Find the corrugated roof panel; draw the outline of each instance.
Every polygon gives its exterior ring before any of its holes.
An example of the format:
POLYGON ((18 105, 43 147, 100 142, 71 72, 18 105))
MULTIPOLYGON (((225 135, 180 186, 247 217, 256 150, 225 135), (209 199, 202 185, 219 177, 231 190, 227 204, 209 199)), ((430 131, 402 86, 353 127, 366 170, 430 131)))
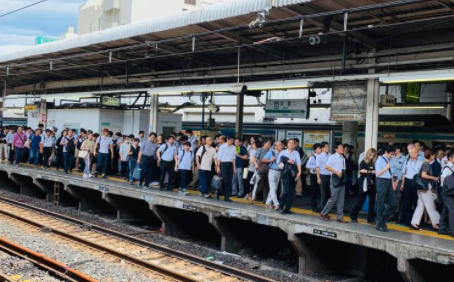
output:
MULTIPOLYGON (((78 48, 142 35, 154 33, 200 23, 220 20, 239 16, 257 12, 270 5, 270 0, 239 0, 210 6, 195 10, 183 12, 176 15, 171 15, 150 20, 121 26, 88 34, 41 45, 33 46, 16 51, 8 52, 0 54, 0 63, 28 57, 52 53, 74 48, 78 48)), ((276 0, 275 5, 279 7, 312 1, 313 0, 276 0)))
POLYGON ((308 2, 312 2, 314 0, 270 0, 274 2, 274 7, 282 7, 299 4, 308 2))

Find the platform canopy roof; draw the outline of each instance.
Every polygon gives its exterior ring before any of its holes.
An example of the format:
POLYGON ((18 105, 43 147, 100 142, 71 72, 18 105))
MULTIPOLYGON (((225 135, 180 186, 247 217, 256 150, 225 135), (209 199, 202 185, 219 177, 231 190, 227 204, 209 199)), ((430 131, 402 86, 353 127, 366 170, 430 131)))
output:
POLYGON ((124 89, 140 89, 172 86, 229 83, 239 80, 243 83, 281 79, 289 80, 322 76, 348 75, 452 68, 454 64, 454 0, 237 0, 179 14, 121 26, 72 38, 7 53, 0 54, 0 80, 6 80, 7 94, 36 94, 41 95, 66 92, 112 91, 124 89))

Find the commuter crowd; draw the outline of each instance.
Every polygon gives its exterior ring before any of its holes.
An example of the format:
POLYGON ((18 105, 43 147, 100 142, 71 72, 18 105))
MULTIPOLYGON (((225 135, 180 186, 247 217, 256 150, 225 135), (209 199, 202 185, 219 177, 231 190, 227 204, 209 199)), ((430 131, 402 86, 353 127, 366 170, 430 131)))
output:
POLYGON ((302 195, 303 187, 310 190, 312 211, 317 212, 324 221, 332 220, 329 214, 333 209, 336 213, 336 220, 341 223, 347 223, 344 217, 344 203, 347 195, 358 194, 357 202, 350 213, 351 222, 357 222, 359 214, 367 200, 367 222, 375 226, 378 231, 388 232, 387 223, 394 220, 415 230, 422 230, 422 225, 430 225, 432 229, 440 234, 454 236, 454 152, 451 147, 428 148, 416 139, 412 143, 395 146, 390 144, 379 150, 372 148, 361 154, 357 162, 353 146, 346 144, 335 144, 333 153, 328 142, 315 144, 309 157, 300 145, 300 140, 294 139, 276 141, 272 138, 256 139, 252 137, 248 139, 235 138, 218 135, 214 137, 204 136, 198 138, 189 130, 167 136, 150 133, 147 137, 142 130, 136 135, 125 135, 104 129, 99 133, 83 129, 77 130, 66 128, 60 131, 55 127, 51 130, 39 125, 37 129, 19 127, 1 128, 0 133, 0 158, 18 166, 24 162, 48 170, 52 165, 70 175, 75 169, 83 173, 84 178, 99 177, 105 178, 109 175, 118 175, 131 184, 147 190, 152 185, 159 185, 161 191, 170 191, 177 186, 182 195, 188 194, 188 187, 199 190, 200 197, 211 198, 213 192, 218 200, 224 194, 224 201, 231 202, 232 197, 244 198, 252 204, 259 200, 263 201, 267 208, 274 209, 282 214, 294 214, 291 210, 295 198, 302 195))

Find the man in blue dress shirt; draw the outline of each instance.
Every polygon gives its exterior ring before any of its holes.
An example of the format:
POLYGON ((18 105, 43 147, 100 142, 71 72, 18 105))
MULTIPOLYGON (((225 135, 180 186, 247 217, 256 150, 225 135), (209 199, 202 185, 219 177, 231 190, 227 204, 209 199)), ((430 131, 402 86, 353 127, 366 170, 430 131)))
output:
POLYGON ((377 159, 375 167, 377 178, 377 225, 376 229, 383 232, 387 232, 388 230, 386 225, 386 221, 393 215, 395 210, 397 206, 395 194, 394 192, 396 188, 395 184, 392 177, 390 161, 395 153, 395 149, 390 146, 385 146, 383 155, 377 159))

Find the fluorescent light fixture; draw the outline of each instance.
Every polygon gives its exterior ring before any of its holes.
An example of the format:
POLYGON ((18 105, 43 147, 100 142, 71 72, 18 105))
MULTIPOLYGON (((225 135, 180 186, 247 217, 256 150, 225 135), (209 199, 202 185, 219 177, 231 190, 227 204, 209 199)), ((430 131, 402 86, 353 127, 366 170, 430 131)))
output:
POLYGON ((301 89, 308 88, 312 86, 312 83, 309 82, 304 80, 290 80, 288 81, 271 81, 260 83, 253 83, 247 84, 248 88, 248 90, 282 90, 297 89, 301 89))
POLYGON ((185 86, 171 87, 153 88, 147 92, 151 95, 163 95, 161 96, 176 94, 200 93, 205 92, 227 92, 231 91, 229 90, 231 86, 230 84, 214 84, 212 85, 201 85, 185 86))
POLYGON ((445 106, 418 106, 414 105, 416 106, 385 106, 381 108, 386 109, 410 109, 414 110, 425 109, 445 109, 445 106))
POLYGON ((90 93, 68 93, 66 94, 58 94, 42 95, 41 98, 46 100, 51 99, 59 100, 64 99, 73 99, 88 98, 92 98, 94 94, 90 93))
POLYGON ((387 77, 380 77, 380 82, 386 84, 397 84, 417 82, 435 82, 450 81, 454 81, 454 70, 448 70, 442 73, 424 74, 418 74, 398 75, 398 74, 387 77))

